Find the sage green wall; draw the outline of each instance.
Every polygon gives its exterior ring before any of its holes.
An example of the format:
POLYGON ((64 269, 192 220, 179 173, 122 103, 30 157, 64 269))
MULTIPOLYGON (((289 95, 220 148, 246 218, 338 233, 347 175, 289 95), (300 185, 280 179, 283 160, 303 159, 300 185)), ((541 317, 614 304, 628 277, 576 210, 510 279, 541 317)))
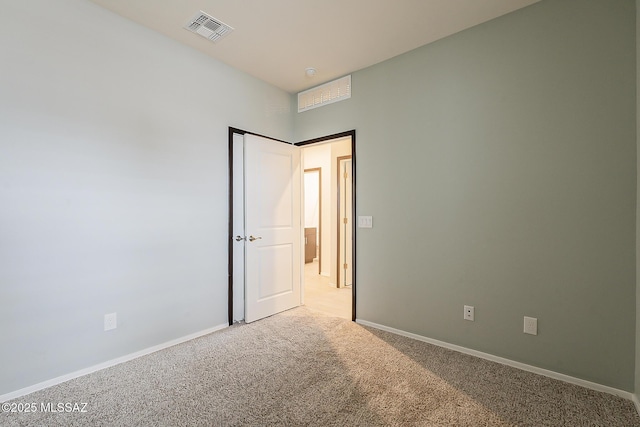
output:
POLYGON ((636 357, 635 362, 636 366, 635 375, 635 394, 637 398, 640 397, 640 214, 640 175, 637 171, 640 170, 640 151, 638 149, 640 142, 640 73, 637 71, 640 70, 640 0, 636 0, 636 118, 636 131, 637 167, 636 172, 637 176, 636 207, 636 357))
POLYGON ((295 115, 295 139, 299 141, 351 129, 357 130, 357 214, 374 216, 374 228, 357 231, 357 317, 362 319, 629 391, 634 390, 636 285, 635 278, 636 144, 635 1, 546 0, 353 74, 353 97, 349 100, 295 115), (522 333, 524 315, 539 318, 539 335, 533 336, 522 333), (475 305, 475 323, 462 320, 463 304, 475 305))

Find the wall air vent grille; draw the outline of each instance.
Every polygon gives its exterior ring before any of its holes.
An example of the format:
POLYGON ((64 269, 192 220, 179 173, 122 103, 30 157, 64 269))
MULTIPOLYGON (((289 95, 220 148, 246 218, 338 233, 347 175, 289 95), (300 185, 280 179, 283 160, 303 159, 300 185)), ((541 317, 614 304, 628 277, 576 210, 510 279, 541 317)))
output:
POLYGON ((298 113, 305 111, 333 103, 347 99, 351 97, 351 75, 348 75, 339 79, 329 82, 308 90, 298 93, 298 113))
POLYGON ((184 27, 186 29, 203 37, 215 42, 227 35, 233 30, 233 28, 201 11, 193 17, 184 27))

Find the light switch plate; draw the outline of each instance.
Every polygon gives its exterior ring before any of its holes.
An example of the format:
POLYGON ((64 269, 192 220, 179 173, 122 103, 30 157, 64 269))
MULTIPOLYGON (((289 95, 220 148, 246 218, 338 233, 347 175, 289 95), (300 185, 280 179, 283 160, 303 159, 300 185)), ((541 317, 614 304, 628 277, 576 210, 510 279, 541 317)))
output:
POLYGON ((372 220, 372 216, 358 216, 358 227, 361 228, 372 228, 373 226, 372 220))

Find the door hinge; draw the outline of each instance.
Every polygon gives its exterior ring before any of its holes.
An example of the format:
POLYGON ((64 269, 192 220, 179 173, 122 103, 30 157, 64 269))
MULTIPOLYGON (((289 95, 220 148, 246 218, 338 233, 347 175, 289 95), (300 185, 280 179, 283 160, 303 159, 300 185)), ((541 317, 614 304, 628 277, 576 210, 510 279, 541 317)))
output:
POLYGON ((346 172, 344 172, 344 178, 347 179, 348 175, 348 173, 346 172))
POLYGON ((343 270, 344 268, 345 270, 348 269, 348 265, 346 262, 343 266, 343 270))
POLYGON ((346 224, 348 223, 348 219, 346 218, 347 217, 343 218, 343 223, 346 224))

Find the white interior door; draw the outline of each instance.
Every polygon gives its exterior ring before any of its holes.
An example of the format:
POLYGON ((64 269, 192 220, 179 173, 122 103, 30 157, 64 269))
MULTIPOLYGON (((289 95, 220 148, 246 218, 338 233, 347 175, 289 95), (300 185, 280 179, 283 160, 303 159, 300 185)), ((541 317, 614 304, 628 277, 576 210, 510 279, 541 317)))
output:
POLYGON ((341 220, 338 225, 340 228, 340 246, 339 250, 341 255, 340 259, 339 278, 339 287, 352 286, 352 229, 353 225, 352 210, 352 161, 350 158, 341 160, 339 165, 340 171, 339 193, 340 195, 340 216, 341 220))
POLYGON ((244 138, 245 218, 245 231, 247 237, 245 255, 245 322, 251 322, 300 305, 301 301, 302 234, 301 229, 301 187, 302 179, 299 147, 248 134, 244 138))

